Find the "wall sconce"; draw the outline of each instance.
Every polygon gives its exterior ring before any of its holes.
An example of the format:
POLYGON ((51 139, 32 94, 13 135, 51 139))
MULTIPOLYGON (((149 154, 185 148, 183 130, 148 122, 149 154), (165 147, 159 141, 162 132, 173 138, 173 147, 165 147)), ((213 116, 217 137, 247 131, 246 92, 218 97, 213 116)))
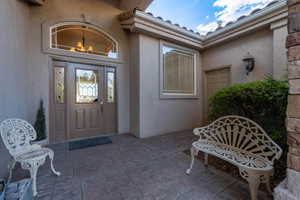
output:
POLYGON ((255 66, 255 60, 253 56, 248 52, 248 53, 243 59, 245 69, 246 68, 247 74, 248 76, 250 72, 252 72, 255 66))

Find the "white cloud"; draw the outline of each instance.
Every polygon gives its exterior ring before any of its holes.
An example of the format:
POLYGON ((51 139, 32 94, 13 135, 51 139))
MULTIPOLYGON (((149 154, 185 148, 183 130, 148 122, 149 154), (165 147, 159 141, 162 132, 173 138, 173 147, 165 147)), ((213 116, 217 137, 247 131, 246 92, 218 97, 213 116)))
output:
POLYGON ((204 24, 200 24, 197 28, 197 30, 201 33, 199 34, 204 34, 211 31, 216 29, 218 27, 218 23, 216 22, 210 22, 212 23, 204 24))
POLYGON ((221 8, 222 10, 218 12, 215 13, 216 21, 208 23, 209 24, 200 24, 197 28, 198 31, 202 34, 215 30, 218 26, 218 25, 217 21, 221 21, 223 26, 224 25, 231 21, 235 21, 238 18, 243 15, 247 15, 257 8, 261 8, 265 6, 269 3, 273 1, 274 0, 216 0, 213 5, 215 7, 221 8))

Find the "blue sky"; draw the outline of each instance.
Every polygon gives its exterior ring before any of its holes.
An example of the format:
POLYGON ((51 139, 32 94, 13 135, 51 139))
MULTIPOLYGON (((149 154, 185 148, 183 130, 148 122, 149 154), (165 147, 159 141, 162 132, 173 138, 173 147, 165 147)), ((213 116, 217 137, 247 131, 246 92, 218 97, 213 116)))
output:
POLYGON ((201 33, 204 34, 215 29, 218 25, 218 20, 223 26, 230 21, 235 20, 242 15, 248 14, 255 9, 264 7, 273 0, 154 0, 147 10, 147 12, 151 12, 156 16, 160 16, 165 19, 170 20, 174 23, 177 23, 188 28, 201 33))

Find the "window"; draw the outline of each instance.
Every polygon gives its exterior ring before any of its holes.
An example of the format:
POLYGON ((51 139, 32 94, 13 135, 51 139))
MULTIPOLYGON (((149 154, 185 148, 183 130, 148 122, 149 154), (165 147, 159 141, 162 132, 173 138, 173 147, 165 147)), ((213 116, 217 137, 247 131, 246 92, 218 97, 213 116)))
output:
POLYGON ((98 80, 97 71, 91 70, 86 70, 76 69, 76 102, 79 103, 93 103, 98 102, 98 80))
POLYGON ((195 97, 197 92, 196 91, 196 53, 191 50, 181 48, 174 45, 162 44, 161 49, 162 54, 161 65, 161 97, 175 97, 173 98, 180 97, 195 97))
POLYGON ((114 103, 115 99, 115 72, 111 71, 109 71, 105 74, 107 74, 107 102, 110 103, 114 103))
POLYGON ((64 72, 64 68, 62 67, 55 67, 54 70, 54 87, 55 99, 55 103, 64 103, 64 83, 65 79, 64 72))
POLYGON ((65 50, 70 52, 97 55, 103 56, 111 58, 117 58, 117 45, 115 41, 105 33, 101 32, 98 30, 87 25, 78 25, 71 24, 67 25, 63 25, 52 27, 51 30, 50 45, 52 49, 58 49, 65 50))

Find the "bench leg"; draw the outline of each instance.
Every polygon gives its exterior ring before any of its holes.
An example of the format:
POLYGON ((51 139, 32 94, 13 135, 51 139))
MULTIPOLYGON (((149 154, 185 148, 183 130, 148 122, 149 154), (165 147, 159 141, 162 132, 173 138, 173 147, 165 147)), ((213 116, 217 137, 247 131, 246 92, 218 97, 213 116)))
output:
POLYGON ((269 173, 267 173, 263 174, 263 183, 265 183, 269 194, 272 195, 273 195, 273 194, 270 182, 271 178, 274 174, 274 172, 272 171, 269 173))
POLYGON ((195 155, 196 157, 198 153, 198 150, 193 147, 192 147, 190 151, 191 151, 191 160, 190 167, 191 168, 187 169, 186 174, 190 175, 188 174, 190 174, 194 164, 195 155))
POLYGON ((245 179, 249 183, 249 187, 251 196, 251 200, 258 200, 258 192, 259 186, 261 182, 261 176, 262 174, 254 170, 247 170, 243 168, 239 168, 241 177, 245 179))
POLYGON ((253 177, 249 177, 248 180, 250 190, 251 196, 251 200, 257 200, 258 196, 258 190, 260 183, 259 176, 251 176, 253 177))
POLYGON ((208 165, 208 154, 206 152, 204 155, 204 161, 206 168, 208 165))
POLYGON ((267 176, 266 179, 266 186, 268 191, 270 195, 274 195, 273 194, 270 183, 270 176, 267 176))

